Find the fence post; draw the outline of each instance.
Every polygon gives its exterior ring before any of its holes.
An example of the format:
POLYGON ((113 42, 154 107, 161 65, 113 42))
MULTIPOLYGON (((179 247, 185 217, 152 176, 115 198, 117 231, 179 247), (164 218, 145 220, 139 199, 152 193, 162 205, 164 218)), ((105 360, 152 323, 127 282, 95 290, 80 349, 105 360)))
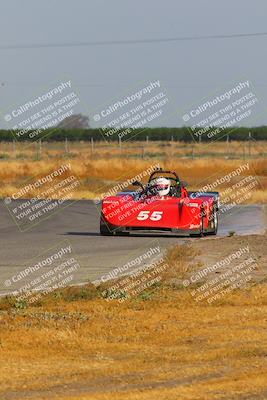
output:
POLYGON ((229 134, 228 135, 227 133, 227 156, 229 159, 230 149, 229 134))
POLYGON ((65 153, 68 154, 69 153, 68 140, 66 136, 65 141, 65 153))
POLYGON ((171 157, 173 157, 173 152, 174 148, 173 150, 174 145, 173 140, 173 136, 171 136, 170 147, 171 149, 170 154, 171 152, 171 157))
POLYGON ((36 150, 36 159, 39 160, 40 160, 41 156, 41 140, 35 142, 36 150))
POLYGON ((91 156, 93 156, 94 150, 94 139, 95 138, 91 137, 91 156))
POLYGON ((143 144, 142 146, 142 159, 146 158, 145 157, 145 148, 143 144))
POLYGON ((248 142, 249 146, 249 157, 251 157, 251 138, 252 140, 251 132, 249 132, 249 139, 248 140, 249 144, 248 142))

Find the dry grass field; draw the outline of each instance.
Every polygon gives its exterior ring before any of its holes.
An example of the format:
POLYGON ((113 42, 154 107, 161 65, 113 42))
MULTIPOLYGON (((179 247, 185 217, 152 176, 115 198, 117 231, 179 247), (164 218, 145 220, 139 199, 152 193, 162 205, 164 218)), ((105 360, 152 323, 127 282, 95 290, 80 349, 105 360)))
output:
MULTIPOLYGON (((1 400, 52 400, 56 399, 67 400, 148 400, 156 398, 163 400, 267 399, 267 347, 266 325, 267 315, 267 286, 264 282, 241 291, 237 290, 211 305, 195 302, 187 290, 169 284, 172 276, 185 276, 193 257, 199 250, 182 246, 168 252, 166 259, 170 267, 160 286, 150 289, 146 295, 138 296, 122 303, 116 300, 106 301, 93 286, 65 289, 58 293, 49 295, 38 304, 27 308, 12 307, 10 301, 4 300, 0 301, 0 326, 1 348, 0 356, 1 400)), ((218 250, 220 245, 215 238, 214 246, 218 250)), ((230 239, 240 242, 239 237, 230 239)))
MULTIPOLYGON (((249 148, 247 143, 231 142, 228 149, 225 143, 201 144, 187 144, 178 142, 162 143, 164 142, 143 143, 139 142, 122 144, 121 148, 116 144, 95 143, 92 150, 90 142, 70 142, 66 143, 42 143, 41 147, 38 143, 26 144, 0 143, 0 180, 1 184, 0 197, 10 196, 21 188, 25 183, 31 182, 53 171, 63 163, 70 162, 73 174, 79 179, 81 184, 74 194, 75 198, 93 199, 118 184, 158 164, 164 168, 176 170, 181 178, 189 183, 189 189, 194 190, 207 183, 211 183, 218 177, 224 176, 244 164, 249 163, 249 170, 244 171, 241 176, 254 175, 259 183, 246 203, 265 203, 267 199, 267 166, 266 162, 267 150, 267 142, 253 142, 249 148)), ((226 183, 220 186, 220 190, 226 188, 233 183, 226 183)), ((28 194, 33 197, 39 193, 37 189, 28 194)))
MULTIPOLYGON (((161 400, 263 400, 267 398, 267 336, 266 332, 267 310, 267 288, 266 279, 262 279, 260 284, 251 285, 245 290, 238 290, 211 304, 195 301, 189 292, 172 279, 183 278, 191 271, 200 267, 196 262, 205 252, 219 255, 222 249, 235 249, 249 243, 264 274, 267 267, 266 234, 262 236, 240 237, 236 236, 217 239, 207 239, 205 248, 201 240, 189 246, 179 246, 169 250, 165 259, 168 267, 162 274, 162 282, 126 301, 103 299, 103 288, 96 288, 92 285, 64 289, 48 295, 36 304, 29 306, 19 303, 10 298, 1 298, 0 303, 0 400, 149 400, 157 398, 161 400)), ((194 147, 181 143, 142 143, 123 144, 121 149, 114 145, 95 144, 93 152, 89 143, 43 143, 42 148, 37 144, 24 144, 0 143, 0 197, 10 196, 26 184, 52 172, 64 163, 70 163, 73 174, 79 178, 81 184, 75 194, 76 198, 93 198, 158 163, 164 168, 176 170, 182 178, 190 183, 189 188, 193 190, 229 173, 249 162, 249 169, 243 171, 241 177, 254 175, 260 183, 247 201, 253 203, 267 203, 267 170, 266 165, 267 141, 253 145, 249 152, 247 144, 231 143, 231 148, 226 151, 225 144, 215 143, 210 147, 200 143, 194 147)), ((36 189, 28 192, 29 197, 40 193, 36 189)), ((221 188, 227 188, 229 183, 225 182, 221 188)))
POLYGON ((248 292, 238 293, 231 296, 222 304, 214 306, 195 305, 186 292, 174 291, 167 289, 159 291, 152 301, 132 301, 128 304, 107 303, 103 300, 81 301, 67 303, 63 301, 40 308, 33 308, 1 315, 1 399, 65 399, 146 400, 158 397, 163 400, 192 399, 265 399, 267 395, 266 375, 267 371, 267 345, 266 336, 267 302, 267 286, 263 285, 248 292))

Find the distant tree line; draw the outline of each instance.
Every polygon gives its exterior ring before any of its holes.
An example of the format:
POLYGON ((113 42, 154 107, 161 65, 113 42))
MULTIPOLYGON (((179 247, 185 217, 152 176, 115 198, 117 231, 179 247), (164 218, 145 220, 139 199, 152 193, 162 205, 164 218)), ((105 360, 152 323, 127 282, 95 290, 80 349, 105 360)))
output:
POLYGON ((188 127, 172 128, 163 127, 157 128, 146 128, 141 130, 135 129, 124 135, 125 131, 118 131, 108 136, 108 130, 105 134, 102 129, 72 129, 68 128, 68 129, 59 127, 40 132, 39 137, 34 137, 32 140, 28 139, 30 130, 22 136, 18 137, 14 131, 4 130, 0 130, 0 141, 11 141, 15 139, 21 141, 27 140, 31 141, 40 139, 44 139, 46 141, 64 141, 66 138, 71 141, 90 141, 92 137, 94 141, 101 141, 105 140, 110 141, 118 141, 120 136, 122 137, 121 141, 127 140, 144 141, 148 140, 155 141, 172 141, 170 140, 178 141, 191 142, 200 140, 204 142, 214 140, 226 141, 228 137, 229 140, 246 141, 251 137, 255 140, 267 140, 267 126, 249 128, 243 127, 225 129, 215 135, 210 137, 216 128, 210 128, 207 132, 198 134, 197 130, 193 132, 188 127))

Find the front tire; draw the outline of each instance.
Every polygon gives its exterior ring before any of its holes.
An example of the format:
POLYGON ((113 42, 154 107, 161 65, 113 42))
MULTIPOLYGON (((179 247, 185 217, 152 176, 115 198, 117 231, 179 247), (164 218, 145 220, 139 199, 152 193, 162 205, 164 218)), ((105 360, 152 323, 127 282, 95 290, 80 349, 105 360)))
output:
POLYGON ((104 215, 101 215, 100 222, 100 235, 103 236, 110 236, 114 234, 114 233, 109 225, 105 220, 103 216, 104 215))
POLYGON ((100 223, 100 235, 103 236, 108 236, 113 235, 113 234, 105 223, 100 223))
POLYGON ((103 217, 104 216, 101 216, 100 223, 100 235, 103 236, 111 236, 115 235, 120 236, 125 236, 129 235, 129 232, 123 232, 118 228, 120 227, 110 226, 105 220, 103 217))

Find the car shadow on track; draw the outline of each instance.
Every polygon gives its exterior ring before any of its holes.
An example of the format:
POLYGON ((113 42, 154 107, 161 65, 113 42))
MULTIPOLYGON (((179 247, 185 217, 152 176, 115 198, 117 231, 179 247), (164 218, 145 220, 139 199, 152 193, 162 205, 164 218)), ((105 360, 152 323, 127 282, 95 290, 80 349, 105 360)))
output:
MULTIPOLYGON (((181 236, 169 234, 145 233, 141 233, 135 234, 137 233, 132 233, 129 235, 121 235, 107 236, 105 237, 112 238, 129 238, 127 239, 134 238, 139 238, 143 237, 150 238, 173 238, 186 239, 190 239, 190 237, 186 236, 181 236)), ((106 236, 101 236, 99 232, 67 232, 61 235, 78 236, 85 236, 94 237, 99 236, 104 237, 106 236)))
POLYGON ((82 236, 90 236, 94 237, 96 236, 100 236, 100 233, 96 232, 67 232, 61 235, 67 235, 82 236))

